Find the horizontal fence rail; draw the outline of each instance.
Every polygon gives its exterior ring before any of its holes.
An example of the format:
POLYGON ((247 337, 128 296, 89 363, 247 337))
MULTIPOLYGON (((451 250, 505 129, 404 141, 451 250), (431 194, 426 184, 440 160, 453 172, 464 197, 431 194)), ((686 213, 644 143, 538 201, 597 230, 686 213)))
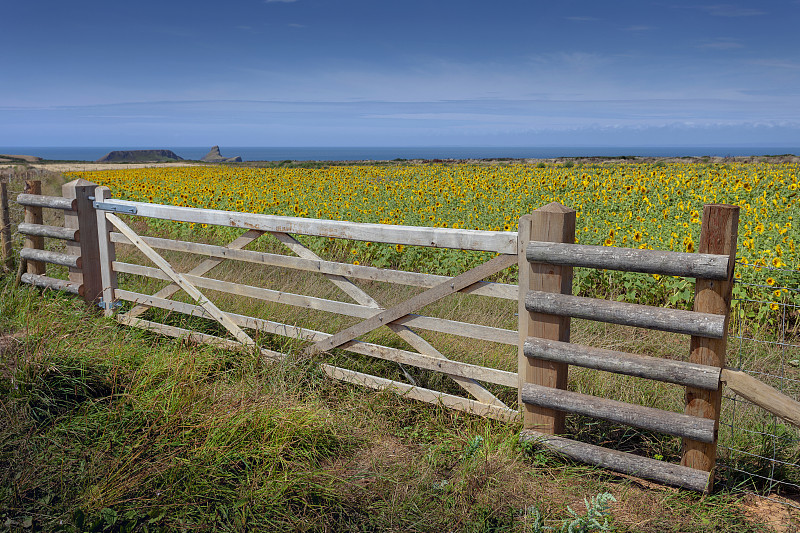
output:
POLYGON ((716 390, 720 384, 721 368, 687 362, 634 354, 551 340, 530 337, 524 343, 524 353, 528 357, 643 378, 711 390, 716 390))
POLYGON ((710 480, 710 473, 692 468, 676 465, 653 459, 639 456, 573 440, 555 435, 543 434, 526 428, 521 432, 521 441, 540 444, 570 459, 642 478, 654 480, 661 483, 699 492, 703 492, 707 490, 710 480))
POLYGON ((527 261, 570 266, 676 276, 713 279, 728 279, 730 263, 728 256, 721 255, 679 252, 560 243, 536 242, 528 242, 526 250, 527 261))
POLYGON ((529 291, 525 299, 525 308, 530 312, 572 317, 637 327, 719 339, 725 336, 725 317, 720 315, 664 308, 562 294, 558 294, 539 291, 529 291))
POLYGON ((225 226, 266 231, 354 240, 429 247, 494 252, 502 254, 517 254, 517 233, 510 232, 423 227, 415 227, 302 218, 163 205, 121 200, 109 200, 105 202, 108 210, 116 207, 133 207, 137 216, 184 222, 225 226))
POLYGON ((48 208, 72 211, 77 210, 77 200, 62 197, 48 196, 37 194, 32 194, 24 193, 17 196, 17 203, 23 206, 48 208))
POLYGON ((76 228, 68 228, 55 226, 43 225, 24 223, 20 223, 17 229, 18 233, 25 235, 37 236, 79 242, 79 230, 76 228))
POLYGON ((640 428, 680 437, 690 438, 703 442, 713 442, 715 435, 715 420, 696 417, 628 403, 532 384, 526 384, 521 393, 524 402, 530 404, 566 412, 589 416, 640 428))

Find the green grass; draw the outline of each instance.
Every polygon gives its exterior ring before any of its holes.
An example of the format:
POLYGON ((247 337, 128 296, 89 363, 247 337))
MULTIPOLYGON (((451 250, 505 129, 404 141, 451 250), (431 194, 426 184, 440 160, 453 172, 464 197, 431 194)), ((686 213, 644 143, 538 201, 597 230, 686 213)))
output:
POLYGON ((24 287, 15 289, 6 277, 0 288, 0 330, 3 336, 0 369, 0 521, 9 529, 83 531, 263 530, 268 531, 533 531, 537 512, 546 526, 558 528, 574 519, 567 506, 583 515, 583 499, 608 491, 618 500, 610 506, 610 523, 620 531, 758 531, 734 496, 721 493, 708 497, 638 483, 588 467, 569 463, 517 444, 517 427, 331 381, 323 376, 313 360, 295 356, 281 363, 267 363, 249 352, 229 352, 158 337, 108 321, 76 299, 24 287))

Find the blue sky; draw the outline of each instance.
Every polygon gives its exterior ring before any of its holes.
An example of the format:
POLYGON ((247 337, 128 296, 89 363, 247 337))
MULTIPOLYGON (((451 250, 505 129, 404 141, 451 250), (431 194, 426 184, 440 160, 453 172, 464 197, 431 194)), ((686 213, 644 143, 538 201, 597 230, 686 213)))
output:
POLYGON ((800 0, 720 3, 625 1, 519 1, 265 0, 127 2, 42 0, 7 2, 0 40, 0 146, 359 146, 800 146, 800 0))

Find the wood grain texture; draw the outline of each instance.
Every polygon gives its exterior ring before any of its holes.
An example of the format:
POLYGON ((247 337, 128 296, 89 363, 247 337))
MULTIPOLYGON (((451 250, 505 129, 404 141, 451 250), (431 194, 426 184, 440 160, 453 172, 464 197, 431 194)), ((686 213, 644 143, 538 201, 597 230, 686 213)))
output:
POLYGON ((531 338, 525 340, 524 351, 526 356, 599 370, 710 390, 717 390, 720 379, 720 368, 681 361, 622 352, 550 340, 531 338))
POLYGON ((523 402, 560 411, 579 414, 680 437, 690 438, 704 442, 712 442, 715 438, 715 425, 713 420, 622 402, 574 392, 536 385, 529 383, 524 386, 521 394, 523 402))
POLYGON ((62 291, 76 295, 83 296, 83 287, 75 283, 68 281, 45 276, 26 273, 23 273, 20 277, 21 282, 45 289, 49 289, 62 291))
POLYGON ((75 242, 79 242, 79 230, 76 228, 72 228, 44 225, 39 225, 24 223, 25 222, 18 224, 18 233, 25 235, 38 236, 66 240, 71 240, 75 242))
POLYGON ((173 269, 169 263, 154 250, 141 240, 136 233, 114 214, 106 212, 104 217, 130 240, 135 244, 138 249, 160 269, 166 273, 172 280, 176 284, 202 307, 240 342, 246 345, 255 345, 254 341, 234 323, 215 305, 198 290, 195 286, 188 282, 184 276, 173 269))
POLYGON ((517 254, 517 235, 513 232, 488 231, 445 228, 402 226, 280 216, 162 205, 120 200, 112 200, 111 205, 136 206, 138 216, 186 222, 234 227, 264 231, 317 236, 385 243, 494 252, 502 254, 517 254))
POLYGON ((520 396, 519 401, 523 416, 524 427, 551 434, 564 432, 564 412, 524 403, 521 399, 521 390, 526 383, 566 390, 568 367, 563 363, 527 357, 524 353, 524 341, 529 337, 549 339, 570 342, 570 317, 527 310, 524 296, 530 290, 567 294, 572 293, 572 267, 566 266, 529 262, 524 254, 528 241, 574 243, 576 212, 557 203, 552 203, 520 218, 518 254, 520 298, 518 306, 519 314, 518 368, 520 396))
POLYGON ((82 233, 84 238, 79 242, 67 242, 67 253, 82 257, 82 267, 78 269, 70 269, 69 277, 71 281, 82 284, 85 289, 84 299, 88 302, 93 303, 101 300, 103 288, 99 249, 100 245, 97 227, 97 216, 91 198, 95 196, 97 185, 84 179, 78 179, 62 185, 62 194, 64 198, 75 201, 75 211, 64 211, 64 227, 78 229, 82 233))
POLYGON ((401 396, 437 405, 442 405, 449 408, 485 417, 492 418, 508 422, 513 422, 517 420, 519 415, 517 411, 502 407, 484 404, 475 400, 439 392, 362 373, 330 365, 322 364, 321 369, 329 376, 338 380, 380 390, 387 390, 395 392, 401 396))
POLYGON ((532 442, 573 460, 661 483, 699 492, 708 492, 710 476, 707 472, 601 447, 576 441, 562 437, 542 434, 531 430, 523 430, 519 438, 524 442, 532 442))
MULTIPOLYGON (((713 338, 697 335, 691 337, 689 362, 722 368, 726 365, 727 330, 733 284, 733 279, 738 230, 739 208, 734 206, 713 204, 704 206, 700 238, 697 249, 701 253, 729 255, 731 267, 728 278, 724 280, 697 279, 695 290, 694 311, 713 315, 722 322, 723 335, 713 338)), ((712 419, 718 427, 721 406, 722 383, 715 391, 687 387, 685 414, 712 419)), ((716 462, 717 442, 706 443, 684 438, 683 445, 682 465, 706 471, 713 471, 716 462)))
POLYGON ((611 323, 712 338, 723 338, 726 332, 726 324, 724 316, 699 311, 688 311, 583 297, 539 291, 529 291, 525 299, 526 309, 530 311, 611 323))
POLYGON ((46 196, 31 192, 26 189, 24 193, 17 195, 16 202, 20 205, 28 207, 40 207, 67 210, 76 210, 76 201, 67 198, 52 196, 46 196))
POLYGON ((800 427, 800 403, 770 386, 744 372, 730 369, 722 369, 722 380, 729 389, 737 394, 797 427, 800 427))
MULTIPOLYGON (((115 291, 117 287, 117 277, 115 272, 113 271, 112 264, 116 257, 115 247, 110 240, 111 223, 110 225, 103 210, 95 210, 96 224, 98 239, 98 258, 100 270, 101 288, 101 297, 104 304, 104 316, 111 317, 114 313, 112 306, 115 300, 115 291)), ((110 188, 103 186, 95 188, 95 194, 97 201, 101 202, 111 198, 110 188)))
POLYGON ((715 279, 727 279, 729 266, 729 256, 720 255, 599 246, 562 243, 529 242, 526 249, 527 261, 570 266, 687 277, 715 279))
MULTIPOLYGON (((142 236, 143 241, 152 247, 158 249, 190 253, 224 259, 228 259, 259 264, 357 279, 429 288, 433 287, 451 278, 444 276, 386 269, 328 261, 245 250, 234 249, 231 244, 227 247, 152 237, 142 236)), ((489 296, 510 300, 518 300, 518 287, 514 285, 481 281, 463 289, 461 293, 489 296)), ((123 235, 115 232, 111 234, 112 243, 131 244, 123 235)))
MULTIPOLYGON (((24 222, 33 225, 43 225, 43 216, 42 207, 34 205, 26 205, 25 209, 24 222)), ((38 260, 30 260, 24 257, 22 258, 26 260, 27 269, 27 273, 37 275, 45 275, 46 271, 46 267, 45 262, 38 260)), ((41 196, 41 182, 37 180, 30 180, 25 182, 24 194, 19 196, 26 196, 34 198, 41 196)), ((23 249, 40 250, 44 250, 44 238, 40 236, 26 236, 23 249)))
POLYGON ((20 257, 28 260, 29 272, 31 263, 46 263, 75 268, 81 268, 81 258, 62 253, 32 248, 24 248, 20 250, 20 257))
POLYGON ((362 322, 337 333, 330 338, 314 345, 313 350, 318 351, 327 351, 367 333, 382 326, 387 325, 413 312, 446 296, 454 293, 486 277, 505 269, 516 261, 516 256, 501 255, 468 271, 407 300, 391 308, 381 312, 362 322))

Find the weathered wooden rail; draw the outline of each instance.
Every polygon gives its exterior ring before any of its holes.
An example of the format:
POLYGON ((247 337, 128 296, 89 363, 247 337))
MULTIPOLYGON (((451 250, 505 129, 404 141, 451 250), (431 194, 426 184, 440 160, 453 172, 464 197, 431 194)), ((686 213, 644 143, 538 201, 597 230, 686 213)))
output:
POLYGON ((256 346, 253 331, 305 341, 308 354, 339 349, 401 364, 443 373, 464 390, 464 396, 423 388, 413 383, 404 383, 327 364, 320 366, 331 378, 376 389, 390 389, 410 398, 505 421, 524 420, 521 438, 538 442, 568 457, 617 471, 699 491, 709 491, 712 485, 722 385, 796 425, 800 425, 800 404, 741 372, 725 368, 725 350, 736 244, 737 207, 712 205, 705 207, 699 253, 695 254, 579 245, 574 244, 575 211, 553 203, 521 218, 518 233, 366 224, 170 206, 112 199, 109 189, 80 180, 64 185, 62 197, 41 196, 34 181, 17 200, 27 212, 18 230, 28 237, 19 257, 27 266, 20 281, 33 285, 80 294, 122 324, 228 348, 249 347, 274 360, 286 355, 256 346), (300 235, 496 253, 493 259, 455 277, 377 268, 322 259, 294 237, 300 235), (691 312, 572 296, 572 267, 607 269, 696 278, 695 306, 691 312), (683 438, 683 458, 680 466, 563 438, 565 413, 576 413, 683 438), (570 343, 570 321, 572 317, 680 333, 691 336, 689 361, 656 358, 570 343), (678 413, 567 391, 567 374, 570 365, 670 383, 684 388, 685 411, 678 413), (352 301, 333 300, 210 277, 212 270, 231 261, 320 274, 352 301), (219 309, 202 291, 208 291, 356 318, 361 321, 334 333, 219 309), (517 301, 519 320, 517 331, 418 314, 422 308, 457 292, 517 301), (424 330, 518 347, 517 372, 450 359, 416 331, 424 330), (120 215, 241 228, 244 233, 225 246, 138 235, 120 215), (215 320, 226 329, 229 339, 142 318, 150 308, 215 320), (422 288, 423 292, 387 308, 351 279, 368 280, 422 288), (170 283, 152 295, 117 286, 118 273, 170 283), (363 336, 385 325, 413 349, 409 350, 359 340, 363 336), (187 272, 180 272, 161 255, 165 251, 198 255, 206 258, 187 272), (295 256, 244 249, 264 236, 272 236, 295 256), (516 263, 519 268, 519 285, 489 282, 485 279, 516 263), (519 410, 505 405, 487 385, 517 388, 519 410), (118 245, 134 246, 151 265, 116 260, 118 245), (64 228, 42 224, 41 208, 60 209, 66 214, 64 228), (69 281, 46 276, 46 263, 69 267, 69 281), (44 238, 66 240, 66 254, 45 250, 44 238), (125 313, 117 309, 120 300, 133 304, 125 313), (189 296, 192 302, 171 299, 180 292, 189 296))

